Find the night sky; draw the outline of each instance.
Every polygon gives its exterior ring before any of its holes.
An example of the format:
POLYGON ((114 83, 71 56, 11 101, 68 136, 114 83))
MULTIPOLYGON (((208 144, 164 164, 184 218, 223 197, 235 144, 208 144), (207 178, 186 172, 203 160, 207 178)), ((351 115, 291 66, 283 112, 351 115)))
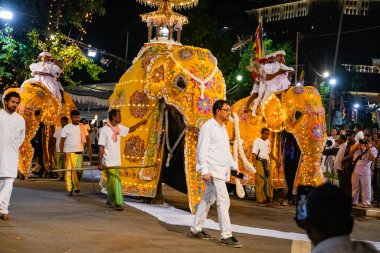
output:
MULTIPOLYGON (((127 32, 129 32, 128 60, 132 61, 140 49, 147 40, 147 29, 146 24, 141 22, 140 14, 155 10, 141 5, 132 0, 105 0, 106 16, 94 16, 93 21, 87 28, 88 33, 84 38, 83 42, 121 57, 125 57, 127 32)), ((284 1, 268 0, 200 0, 199 7, 189 10, 181 10, 177 12, 187 16, 193 16, 198 12, 204 12, 203 5, 208 5, 207 15, 218 24, 214 28, 219 30, 225 27, 230 27, 234 38, 238 35, 253 35, 258 21, 251 19, 245 11, 271 3, 279 3, 284 1)), ((300 31, 305 35, 313 36, 328 33, 337 33, 339 14, 335 9, 328 8, 311 13, 307 19, 299 18, 283 21, 264 23, 264 29, 267 37, 278 43, 288 40, 295 44, 296 32, 300 31)), ((351 74, 339 67, 340 63, 371 65, 372 58, 380 58, 379 36, 380 28, 356 33, 342 34, 338 60, 338 71, 341 79, 340 88, 349 90, 351 81, 356 74, 351 74)), ((303 39, 300 46, 299 62, 305 65, 308 71, 306 77, 307 81, 312 82, 315 77, 312 67, 321 72, 326 69, 331 69, 336 40, 336 35, 322 37, 311 37, 303 39)), ((2 0, 0 6, 10 6, 15 10, 19 9, 26 14, 18 15, 19 19, 14 21, 15 31, 24 31, 31 27, 38 26, 38 21, 47 17, 49 0, 2 0)), ((369 18, 344 16, 342 31, 347 31, 380 25, 380 14, 369 18)), ((112 61, 107 68, 107 73, 101 76, 101 82, 116 82, 124 72, 125 63, 109 57, 112 61)), ((380 74, 359 74, 365 85, 360 89, 371 91, 380 91, 380 74)), ((190 24, 183 27, 183 41, 185 35, 191 42, 191 35, 189 27, 196 22, 190 19, 190 24)), ((83 83, 94 83, 91 80, 84 78, 83 83)), ((67 35, 69 26, 61 28, 67 35)), ((209 36, 213 36, 211 30, 209 36)), ((100 60, 100 55, 96 60, 100 60)))

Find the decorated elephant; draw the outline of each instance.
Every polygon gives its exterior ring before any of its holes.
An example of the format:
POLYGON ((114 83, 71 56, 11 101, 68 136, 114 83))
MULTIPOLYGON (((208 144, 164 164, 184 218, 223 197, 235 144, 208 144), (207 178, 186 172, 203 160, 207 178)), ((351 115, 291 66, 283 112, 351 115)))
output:
POLYGON ((61 116, 69 116, 72 109, 75 109, 75 105, 70 97, 66 92, 64 95, 65 103, 61 104, 57 97, 53 96, 49 90, 44 84, 38 82, 24 83, 24 87, 18 88, 11 88, 5 91, 5 94, 11 91, 15 91, 19 93, 21 97, 21 101, 17 111, 24 119, 26 124, 26 132, 25 139, 20 149, 19 172, 20 177, 23 178, 28 177, 30 168, 32 162, 34 151, 31 142, 35 136, 40 127, 43 127, 42 142, 43 140, 43 164, 45 168, 54 167, 55 162, 52 156, 52 148, 49 141, 54 132, 54 126, 59 123, 61 116))
POLYGON ((269 128, 272 132, 271 137, 271 149, 274 155, 281 161, 281 167, 272 166, 271 176, 273 186, 277 188, 286 188, 285 175, 286 170, 296 169, 294 184, 288 187, 295 193, 298 185, 311 185, 316 186, 322 184, 324 180, 321 168, 321 161, 323 145, 326 136, 325 121, 325 112, 319 92, 313 87, 305 86, 297 86, 274 94, 266 101, 261 111, 261 116, 252 116, 244 110, 249 97, 240 100, 232 106, 232 111, 239 122, 232 123, 227 126, 231 139, 235 141, 239 147, 239 159, 242 171, 249 174, 251 179, 249 184, 255 184, 251 171, 242 169, 245 167, 249 169, 252 153, 252 149, 253 141, 260 136, 261 129, 264 127, 269 128), (286 160, 286 143, 288 135, 292 135, 296 141, 301 154, 296 168, 289 168, 289 164, 286 160))
POLYGON ((225 98, 225 84, 222 74, 218 68, 216 58, 206 49, 182 45, 178 43, 161 43, 155 42, 145 44, 131 66, 121 78, 110 98, 110 108, 117 108, 121 110, 122 116, 122 125, 131 126, 144 119, 148 120, 147 125, 121 139, 122 154, 122 168, 127 168, 120 172, 122 185, 124 194, 146 197, 154 199, 160 194, 161 181, 180 191, 188 194, 189 204, 191 211, 195 211, 204 191, 204 185, 200 176, 196 171, 196 147, 199 127, 206 121, 212 117, 212 105, 214 101, 225 98))

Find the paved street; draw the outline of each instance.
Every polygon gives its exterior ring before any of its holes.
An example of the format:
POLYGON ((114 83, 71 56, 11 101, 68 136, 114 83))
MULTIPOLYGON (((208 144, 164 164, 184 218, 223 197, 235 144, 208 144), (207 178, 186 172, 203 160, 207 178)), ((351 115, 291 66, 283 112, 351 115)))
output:
MULTIPOLYGON (((0 253, 7 252, 171 252, 230 252, 234 250, 241 252, 310 252, 310 243, 244 234, 234 234, 243 243, 244 247, 240 249, 233 249, 217 244, 217 240, 211 241, 202 241, 188 238, 186 234, 190 228, 183 226, 169 225, 161 222, 151 215, 129 206, 121 213, 105 207, 106 196, 100 193, 100 189, 97 183, 83 182, 80 196, 68 197, 64 189, 64 182, 48 179, 32 178, 26 181, 16 181, 11 203, 11 218, 8 222, 0 221, 0 253)), ((233 224, 288 232, 303 233, 293 222, 294 207, 279 207, 271 208, 257 206, 253 201, 245 200, 239 200, 233 197, 231 203, 231 220, 233 224)), ((379 235, 380 220, 375 218, 357 218, 353 238, 380 242, 379 235)), ((186 195, 164 186, 164 193, 167 203, 179 209, 188 210, 186 195)), ((212 208, 209 218, 217 222, 216 208, 212 208)), ((219 231, 208 230, 215 238, 219 238, 219 231)))

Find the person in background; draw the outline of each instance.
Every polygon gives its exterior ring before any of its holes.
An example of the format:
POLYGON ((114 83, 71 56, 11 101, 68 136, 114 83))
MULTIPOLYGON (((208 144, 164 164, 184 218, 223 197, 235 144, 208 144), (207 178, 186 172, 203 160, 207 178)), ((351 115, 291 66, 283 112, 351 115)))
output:
POLYGON ((128 133, 132 133, 141 126, 147 124, 146 118, 130 128, 127 127, 120 124, 121 120, 121 114, 119 109, 111 109, 109 112, 109 122, 107 125, 100 129, 99 144, 100 148, 99 153, 98 169, 101 171, 105 170, 107 178, 107 190, 108 196, 107 205, 114 208, 118 211, 123 211, 123 197, 121 183, 119 176, 119 170, 121 165, 120 142, 121 137, 125 137, 128 133))
POLYGON ((78 173, 77 169, 81 169, 83 162, 83 153, 84 145, 86 142, 91 157, 92 153, 91 143, 89 140, 88 132, 85 126, 80 124, 80 112, 77 110, 72 110, 70 114, 71 119, 72 123, 67 124, 62 130, 61 134, 60 149, 62 151, 60 155, 65 158, 66 163, 64 168, 71 171, 66 171, 65 176, 66 185, 69 196, 72 196, 74 190, 78 195, 80 192, 80 186, 78 177, 78 173))
POLYGON ((3 98, 4 108, 0 110, 0 187, 0 219, 7 221, 9 218, 9 204, 13 188, 14 179, 17 178, 19 157, 19 149, 25 138, 25 129, 26 127, 24 118, 16 112, 16 110, 20 103, 21 99, 20 95, 16 92, 8 92, 3 98))
MULTIPOLYGON (((61 126, 58 126, 55 130, 54 134, 53 135, 53 145, 55 145, 56 163, 58 171, 59 170, 65 169, 65 162, 64 157, 60 155, 61 151, 60 147, 61 135, 62 130, 68 123, 68 119, 66 116, 62 116, 64 117, 61 117, 61 126)), ((61 171, 62 172, 58 172, 58 180, 60 180, 64 179, 64 177, 65 173, 61 171)))
POLYGON ((340 189, 338 187, 331 184, 325 184, 316 188, 308 195, 306 207, 307 209, 307 216, 304 228, 314 247, 311 253, 374 253, 378 251, 370 244, 366 242, 356 241, 349 239, 353 229, 354 221, 353 217, 351 215, 351 197, 347 195, 340 189))
POLYGON ((273 193, 274 189, 271 185, 271 179, 270 175, 271 173, 270 158, 275 162, 277 166, 280 166, 280 162, 276 159, 271 151, 270 146, 270 142, 269 138, 270 130, 267 128, 262 128, 261 133, 261 137, 257 138, 253 143, 252 154, 252 160, 253 164, 257 171, 255 180, 256 184, 256 197, 257 203, 262 204, 268 204, 272 203, 273 197, 273 193))
POLYGON ((347 139, 346 146, 344 154, 344 156, 341 162, 342 166, 341 176, 339 179, 339 186, 347 195, 352 196, 352 184, 351 180, 352 174, 354 168, 353 161, 353 154, 350 154, 350 150, 351 148, 355 143, 354 134, 351 132, 347 131, 347 136, 346 134, 347 139))
POLYGON ((372 162, 377 158, 378 152, 376 148, 372 146, 372 142, 371 138, 367 138, 358 142, 360 143, 355 144, 352 150, 353 152, 353 162, 355 165, 354 170, 352 176, 352 203, 355 207, 358 203, 359 199, 359 193, 361 193, 362 207, 367 208, 371 206, 371 166, 372 162))
POLYGON ((360 123, 356 123, 355 126, 354 130, 355 132, 355 142, 357 143, 360 141, 358 140, 364 139, 365 135, 364 137, 364 132, 362 130, 362 125, 360 123))
POLYGON ((339 146, 335 147, 338 149, 337 153, 335 157, 334 164, 334 170, 338 172, 339 187, 342 188, 344 184, 345 176, 346 171, 343 168, 342 162, 344 157, 345 157, 345 153, 347 145, 347 137, 344 135, 340 135, 337 141, 337 145, 339 146))

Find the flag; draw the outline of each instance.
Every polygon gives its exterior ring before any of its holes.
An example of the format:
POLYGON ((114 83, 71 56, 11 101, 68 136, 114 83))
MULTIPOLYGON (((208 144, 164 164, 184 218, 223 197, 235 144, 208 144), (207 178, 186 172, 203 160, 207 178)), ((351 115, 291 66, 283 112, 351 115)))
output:
POLYGON ((345 118, 345 113, 346 115, 344 101, 342 96, 341 95, 340 106, 340 112, 342 113, 342 117, 345 118))
POLYGON ((318 79, 316 78, 313 84, 314 87, 317 88, 318 88, 318 79))
POLYGON ((299 80, 302 86, 304 85, 304 83, 305 73, 303 67, 300 74, 300 79, 299 80))
POLYGON ((261 59, 263 56, 263 48, 262 26, 260 21, 259 24, 256 30, 255 35, 254 48, 255 52, 255 56, 257 60, 261 59))

